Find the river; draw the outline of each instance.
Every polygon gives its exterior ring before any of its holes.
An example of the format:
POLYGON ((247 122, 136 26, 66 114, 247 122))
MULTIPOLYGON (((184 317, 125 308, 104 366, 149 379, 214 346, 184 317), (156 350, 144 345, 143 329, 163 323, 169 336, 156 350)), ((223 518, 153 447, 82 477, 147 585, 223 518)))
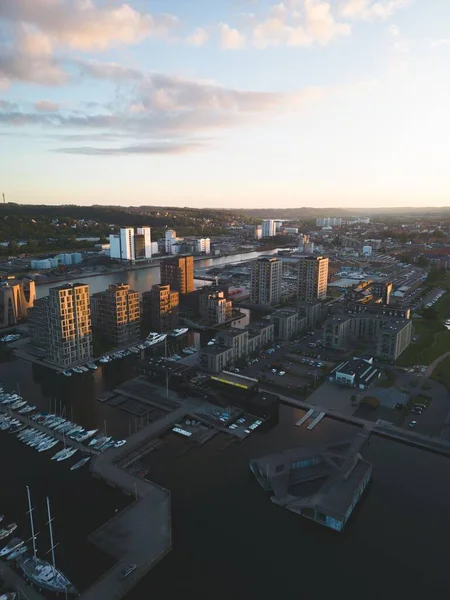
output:
MULTIPOLYGON (((126 283, 130 284, 132 288, 142 293, 143 292, 149 290, 151 286, 160 282, 160 269, 159 264, 147 267, 133 270, 126 270, 114 273, 110 273, 86 277, 83 281, 83 275, 78 275, 74 278, 50 283, 43 283, 36 286, 36 292, 38 299, 49 294, 49 288, 75 281, 81 281, 89 284, 91 293, 96 293, 105 290, 111 283, 126 283)), ((202 259, 195 262, 195 271, 203 270, 221 266, 228 264, 237 263, 255 259, 263 255, 274 254, 278 252, 278 249, 262 252, 252 252, 220 257, 214 257, 202 259)), ((195 280, 196 287, 208 285, 208 281, 200 280, 195 280)))

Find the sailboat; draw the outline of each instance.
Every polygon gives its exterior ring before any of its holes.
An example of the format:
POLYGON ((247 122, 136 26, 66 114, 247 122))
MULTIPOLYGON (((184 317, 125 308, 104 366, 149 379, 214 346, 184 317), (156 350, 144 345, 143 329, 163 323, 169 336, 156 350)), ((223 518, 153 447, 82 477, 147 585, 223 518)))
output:
POLYGON ((55 546, 53 538, 52 521, 50 510, 50 502, 47 496, 48 526, 49 524, 52 558, 52 564, 51 564, 37 556, 36 541, 36 535, 34 529, 33 514, 33 509, 31 505, 31 499, 29 487, 27 486, 28 501, 33 547, 33 556, 24 558, 20 557, 17 562, 24 574, 29 580, 40 588, 53 592, 71 594, 78 594, 77 590, 69 580, 60 570, 56 568, 54 550, 55 546))

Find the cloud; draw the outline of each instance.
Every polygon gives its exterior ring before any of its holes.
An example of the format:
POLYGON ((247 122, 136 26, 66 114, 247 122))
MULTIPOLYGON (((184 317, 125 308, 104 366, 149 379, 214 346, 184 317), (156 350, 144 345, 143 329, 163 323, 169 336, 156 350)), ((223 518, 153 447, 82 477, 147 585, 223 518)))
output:
POLYGON ((350 34, 352 28, 349 24, 336 21, 331 9, 331 3, 319 0, 298 0, 298 2, 292 2, 276 4, 271 7, 266 18, 259 20, 253 15, 247 15, 247 22, 251 30, 252 45, 257 48, 262 49, 272 46, 310 46, 316 43, 324 45, 336 38, 350 34))
POLYGON ((58 110, 59 108, 59 104, 50 101, 44 100, 36 102, 35 102, 34 106, 37 111, 50 112, 54 112, 58 110))
POLYGON ((398 10, 407 6, 410 2, 410 0, 345 0, 341 6, 341 12, 344 17, 355 19, 370 20, 381 19, 385 19, 393 15, 398 10))
POLYGON ((431 47, 435 48, 440 47, 450 46, 450 38, 440 38, 442 39, 435 40, 431 40, 430 43, 431 47))
POLYGON ((203 28, 197 28, 195 32, 187 38, 188 44, 198 47, 203 46, 208 41, 209 37, 209 33, 203 28))
POLYGON ((203 144, 199 141, 195 142, 190 141, 184 142, 177 142, 170 141, 166 142, 156 142, 144 144, 109 148, 91 147, 61 148, 55 149, 54 152, 66 154, 75 154, 91 156, 112 156, 135 155, 167 155, 182 154, 202 148, 203 144))
POLYGON ((393 36, 397 38, 400 34, 400 30, 398 26, 393 24, 388 27, 388 33, 393 36))
POLYGON ((219 28, 220 36, 220 45, 222 49, 229 50, 236 50, 244 48, 246 44, 245 36, 236 29, 231 27, 227 23, 222 23, 219 28))
POLYGON ((118 43, 130 44, 139 42, 149 36, 166 37, 178 24, 178 19, 172 15, 154 15, 137 11, 129 3, 97 3, 91 0, 0 0, 0 14, 2 19, 14 23, 26 24, 35 28, 48 38, 51 45, 63 45, 84 51, 94 49, 101 50, 118 43))

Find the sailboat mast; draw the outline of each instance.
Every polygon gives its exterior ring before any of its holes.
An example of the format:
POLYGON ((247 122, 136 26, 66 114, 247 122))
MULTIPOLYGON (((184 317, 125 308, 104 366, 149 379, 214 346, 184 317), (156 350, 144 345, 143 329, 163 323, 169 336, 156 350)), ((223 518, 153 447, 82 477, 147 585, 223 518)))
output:
POLYGON ((33 515, 32 516, 33 509, 31 505, 31 499, 29 486, 26 486, 28 498, 28 502, 29 508, 28 514, 30 515, 30 521, 32 538, 33 548, 33 555, 35 559, 37 551, 36 546, 34 526, 33 515))
POLYGON ((50 510, 50 506, 49 497, 47 497, 47 501, 48 521, 50 535, 51 547, 52 557, 53 567, 55 567, 55 560, 54 549, 55 547, 53 537, 52 524, 52 520, 50 510))

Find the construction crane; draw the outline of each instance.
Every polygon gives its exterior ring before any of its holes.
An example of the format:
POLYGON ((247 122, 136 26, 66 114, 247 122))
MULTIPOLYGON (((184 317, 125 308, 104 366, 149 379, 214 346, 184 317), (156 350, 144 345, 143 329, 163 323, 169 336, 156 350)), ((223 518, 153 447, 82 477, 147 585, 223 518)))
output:
POLYGON ((6 202, 5 198, 5 194, 3 193, 2 192, 3 200, 3 204, 7 203, 6 202))

